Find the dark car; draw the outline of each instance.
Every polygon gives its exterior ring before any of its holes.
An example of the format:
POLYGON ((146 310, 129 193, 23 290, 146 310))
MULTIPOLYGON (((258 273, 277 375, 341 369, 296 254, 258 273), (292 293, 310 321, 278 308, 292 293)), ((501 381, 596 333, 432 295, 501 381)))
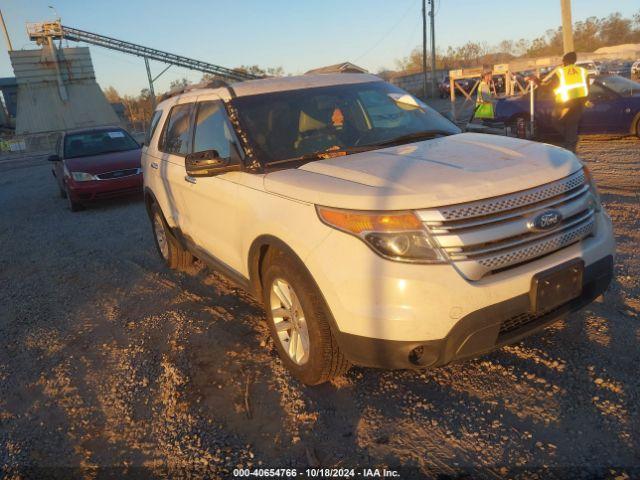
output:
MULTIPOLYGON (((640 136, 640 83, 618 76, 599 75, 594 77, 590 83, 588 99, 580 123, 579 134, 634 134, 640 136)), ((520 122, 528 123, 530 119, 530 99, 529 94, 519 96, 500 99, 496 102, 494 121, 508 125, 515 125, 520 122)), ((542 134, 554 132, 551 119, 555 105, 553 89, 550 85, 544 85, 535 90, 535 122, 536 130, 542 134)))
POLYGON ((56 153, 48 157, 53 163, 52 172, 57 181, 61 196, 67 198, 70 210, 76 211, 82 208, 88 202, 141 192, 143 183, 141 165, 141 147, 126 131, 119 127, 100 127, 65 132, 59 140, 56 153))
MULTIPOLYGON (((457 85, 467 93, 471 92, 476 83, 480 79, 476 78, 464 78, 455 80, 457 85)), ((440 98, 446 98, 450 96, 450 77, 446 76, 442 81, 438 83, 438 89, 440 98)), ((456 90, 456 94, 460 94, 459 90, 456 90)))

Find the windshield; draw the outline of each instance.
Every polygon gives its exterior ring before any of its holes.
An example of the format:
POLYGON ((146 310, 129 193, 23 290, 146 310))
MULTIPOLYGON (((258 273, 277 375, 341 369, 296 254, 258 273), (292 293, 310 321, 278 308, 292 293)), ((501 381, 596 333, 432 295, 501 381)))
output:
POLYGON ((612 77, 607 77, 600 80, 602 84, 610 89, 623 96, 629 96, 640 93, 640 83, 633 81, 623 77, 617 76, 610 76, 612 77))
POLYGON ((128 133, 121 129, 111 129, 109 130, 102 130, 88 131, 66 135, 64 141, 64 158, 72 158, 97 155, 113 152, 117 152, 141 148, 138 144, 128 133))
POLYGON ((235 98, 232 102, 238 112, 241 125, 248 135, 260 160, 265 164, 311 156, 323 152, 372 149, 395 140, 408 142, 421 140, 420 133, 425 137, 460 133, 458 127, 429 107, 404 91, 386 82, 372 82, 359 84, 343 85, 279 92, 235 98))

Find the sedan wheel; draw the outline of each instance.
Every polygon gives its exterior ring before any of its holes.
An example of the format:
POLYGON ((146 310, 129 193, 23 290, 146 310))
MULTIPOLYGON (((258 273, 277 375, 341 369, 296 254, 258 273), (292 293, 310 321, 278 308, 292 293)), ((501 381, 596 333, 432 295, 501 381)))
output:
POLYGON ((283 279, 277 278, 272 284, 270 294, 270 306, 273 320, 278 338, 284 350, 292 361, 298 365, 303 365, 309 360, 309 332, 304 312, 299 299, 295 291, 291 285, 283 279))

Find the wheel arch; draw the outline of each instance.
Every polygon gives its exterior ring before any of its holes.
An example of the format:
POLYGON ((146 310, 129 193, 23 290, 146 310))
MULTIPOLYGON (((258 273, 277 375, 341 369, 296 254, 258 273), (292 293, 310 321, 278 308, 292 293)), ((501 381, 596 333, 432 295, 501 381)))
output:
POLYGON ((158 203, 157 199, 152 191, 149 187, 145 187, 144 190, 144 198, 145 208, 149 217, 151 218, 151 208, 154 203, 158 203))
POLYGON ((249 249, 248 260, 248 268, 250 285, 252 292, 258 300, 262 301, 263 294, 262 287, 262 279, 261 274, 263 262, 269 249, 276 248, 291 256, 299 265, 302 268, 306 271, 319 293, 328 313, 329 323, 334 335, 340 332, 330 307, 322 291, 319 287, 314 277, 298 254, 285 242, 279 238, 269 234, 265 234, 258 237, 253 241, 249 249))
POLYGON ((291 247, 279 238, 272 235, 265 234, 258 237, 253 241, 249 249, 248 258, 248 270, 251 286, 258 300, 262 298, 262 264, 269 248, 276 248, 288 254, 303 266, 303 261, 291 247))

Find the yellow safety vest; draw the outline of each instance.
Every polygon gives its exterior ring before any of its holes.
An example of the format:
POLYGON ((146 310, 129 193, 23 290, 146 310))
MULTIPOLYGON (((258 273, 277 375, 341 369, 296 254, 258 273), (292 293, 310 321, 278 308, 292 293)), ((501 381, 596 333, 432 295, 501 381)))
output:
POLYGON ((565 103, 573 99, 583 98, 588 96, 588 91, 587 72, 584 68, 573 65, 569 65, 557 69, 556 74, 559 80, 559 86, 554 90, 556 103, 565 103))

